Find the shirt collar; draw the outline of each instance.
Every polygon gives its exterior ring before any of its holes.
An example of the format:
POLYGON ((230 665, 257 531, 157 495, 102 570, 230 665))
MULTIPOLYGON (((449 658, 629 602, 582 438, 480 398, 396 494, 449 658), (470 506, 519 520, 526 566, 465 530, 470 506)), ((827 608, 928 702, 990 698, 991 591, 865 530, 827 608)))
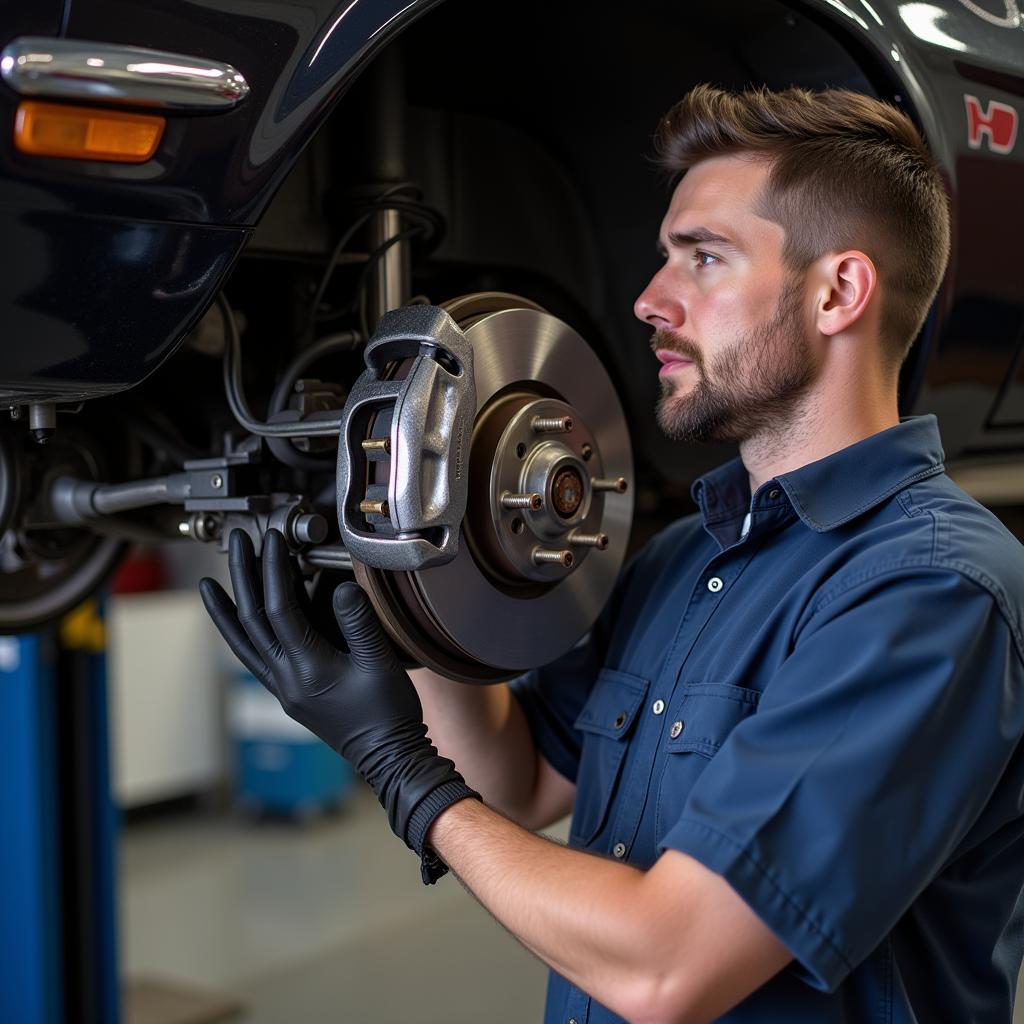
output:
MULTIPOLYGON (((944 457, 936 416, 929 414, 902 418, 899 424, 863 439, 826 457, 767 481, 758 488, 756 505, 777 504, 767 498, 780 486, 785 492, 793 508, 806 525, 818 532, 825 532, 845 523, 869 510, 915 481, 944 471, 944 457)), ((751 503, 748 473, 740 458, 735 458, 697 479, 690 490, 707 524, 721 521, 746 512, 751 503)))

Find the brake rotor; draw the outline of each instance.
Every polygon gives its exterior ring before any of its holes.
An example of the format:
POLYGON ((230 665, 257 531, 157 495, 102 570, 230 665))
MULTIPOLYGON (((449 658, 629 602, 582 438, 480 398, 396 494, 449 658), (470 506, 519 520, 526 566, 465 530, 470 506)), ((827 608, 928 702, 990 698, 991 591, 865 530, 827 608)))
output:
MULTIPOLYGON (((469 459, 469 497, 456 558, 445 564, 410 572, 374 568, 353 559, 354 571, 391 636, 415 661, 447 677, 466 682, 496 682, 551 661, 570 649, 591 627, 608 598, 625 555, 632 518, 633 469, 626 420, 611 380, 596 354, 572 328, 528 300, 501 293, 477 293, 444 305, 472 345, 476 404, 469 459)), ((405 367, 396 364, 393 375, 400 378, 405 367)))

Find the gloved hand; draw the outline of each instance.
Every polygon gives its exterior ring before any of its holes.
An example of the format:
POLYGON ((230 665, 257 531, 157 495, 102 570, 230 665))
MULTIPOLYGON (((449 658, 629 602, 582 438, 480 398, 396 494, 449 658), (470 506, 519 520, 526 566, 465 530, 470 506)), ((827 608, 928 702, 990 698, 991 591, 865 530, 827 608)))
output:
POLYGON ((386 810, 393 831, 420 856, 424 883, 433 883, 448 870, 423 842, 434 817, 453 803, 468 796, 479 797, 464 781, 450 760, 441 757, 426 735, 419 698, 406 672, 401 668, 366 596, 355 583, 342 583, 333 594, 334 612, 350 652, 342 653, 310 626, 305 589, 279 530, 269 530, 265 539, 261 573, 250 537, 238 528, 229 537, 229 566, 237 607, 218 583, 208 577, 199 581, 202 599, 217 628, 240 661, 280 702, 285 711, 346 758, 367 781, 386 810))

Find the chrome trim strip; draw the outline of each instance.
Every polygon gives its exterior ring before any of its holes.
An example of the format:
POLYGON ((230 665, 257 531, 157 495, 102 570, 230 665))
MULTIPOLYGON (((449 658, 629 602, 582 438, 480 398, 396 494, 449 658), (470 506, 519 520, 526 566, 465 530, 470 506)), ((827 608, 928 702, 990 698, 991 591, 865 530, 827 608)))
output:
POLYGON ((225 110, 234 107, 248 96, 249 87, 242 74, 228 64, 179 54, 96 42, 39 37, 20 37, 7 45, 0 54, 0 76, 9 87, 21 95, 100 102, 106 104, 144 106, 175 110, 225 110))

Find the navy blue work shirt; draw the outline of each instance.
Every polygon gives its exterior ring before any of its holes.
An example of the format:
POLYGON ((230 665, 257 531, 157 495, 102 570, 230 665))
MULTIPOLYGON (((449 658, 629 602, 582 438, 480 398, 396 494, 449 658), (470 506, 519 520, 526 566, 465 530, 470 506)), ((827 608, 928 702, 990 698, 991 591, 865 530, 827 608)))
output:
MULTIPOLYGON (((792 964, 720 1019, 731 1024, 858 1022, 1009 1022, 1022 951, 1024 860, 1024 669, 1024 548, 994 517, 947 478, 935 416, 915 417, 760 486, 752 497, 744 464, 737 458, 697 480, 692 491, 701 512, 682 518, 656 537, 628 564, 589 639, 566 657, 512 682, 541 753, 577 787, 569 845, 647 868, 667 849, 683 851, 726 879, 795 957, 792 964)), ((553 972, 548 987, 547 1024, 603 1024, 621 1019, 553 972)))

